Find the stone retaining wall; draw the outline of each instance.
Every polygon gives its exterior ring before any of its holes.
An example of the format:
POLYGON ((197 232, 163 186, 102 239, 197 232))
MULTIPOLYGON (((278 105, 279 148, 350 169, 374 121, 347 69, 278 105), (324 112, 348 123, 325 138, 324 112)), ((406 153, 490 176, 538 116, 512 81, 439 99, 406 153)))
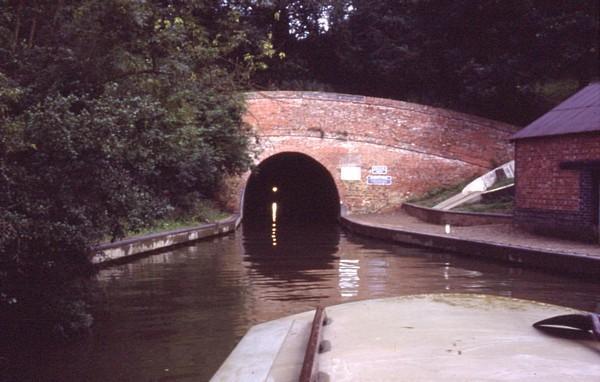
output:
POLYGON ((195 227, 186 228, 170 231, 155 233, 138 237, 129 238, 118 242, 102 244, 94 248, 94 255, 91 262, 100 266, 105 266, 120 262, 129 261, 138 257, 184 245, 188 245, 198 240, 204 239, 209 237, 223 235, 235 231, 241 221, 240 217, 236 215, 232 216, 214 223, 205 224, 195 227))
POLYGON ((467 226, 491 224, 512 224, 512 215, 508 214, 484 213, 467 212, 451 211, 447 211, 429 208, 408 203, 403 203, 401 209, 410 215, 428 223, 442 225, 448 224, 456 226, 467 226))

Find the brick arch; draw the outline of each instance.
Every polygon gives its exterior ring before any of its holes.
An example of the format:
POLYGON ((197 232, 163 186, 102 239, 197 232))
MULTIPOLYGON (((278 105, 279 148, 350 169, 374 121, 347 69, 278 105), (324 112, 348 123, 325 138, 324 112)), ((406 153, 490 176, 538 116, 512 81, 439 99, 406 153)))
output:
MULTIPOLYGON (((443 109, 399 101, 343 94, 312 92, 257 92, 246 94, 247 109, 244 119, 256 132, 261 151, 256 163, 278 153, 289 151, 299 152, 314 158, 331 173, 338 189, 340 199, 351 212, 361 213, 383 211, 398 207, 403 201, 420 195, 432 189, 451 185, 476 176, 512 159, 513 151, 508 139, 518 128, 504 123, 443 109), (380 165, 387 166, 392 185, 368 185, 366 179, 371 168, 380 165), (354 166, 361 168, 361 181, 348 181, 341 179, 341 167, 354 166)), ((226 205, 239 212, 241 194, 249 173, 239 178, 227 180, 226 205)))

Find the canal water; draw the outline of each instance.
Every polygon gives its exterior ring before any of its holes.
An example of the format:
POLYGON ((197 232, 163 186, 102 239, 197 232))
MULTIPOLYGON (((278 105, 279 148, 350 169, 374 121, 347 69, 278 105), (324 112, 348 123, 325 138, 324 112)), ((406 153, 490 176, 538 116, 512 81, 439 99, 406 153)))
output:
POLYGON ((481 293, 530 299, 600 312, 600 283, 560 276, 419 248, 386 243, 346 234, 336 225, 316 225, 296 227, 260 226, 246 224, 233 235, 207 241, 101 271, 94 282, 96 322, 90 335, 73 343, 35 348, 17 356, 23 374, 17 377, 23 381, 207 381, 250 326, 268 320, 308 310, 318 304, 327 305, 363 299, 423 293, 481 293))

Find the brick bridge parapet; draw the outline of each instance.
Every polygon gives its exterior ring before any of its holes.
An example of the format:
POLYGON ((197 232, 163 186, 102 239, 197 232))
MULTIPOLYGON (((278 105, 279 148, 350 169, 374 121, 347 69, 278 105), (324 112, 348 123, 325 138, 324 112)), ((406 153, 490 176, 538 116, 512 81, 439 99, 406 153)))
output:
MULTIPOLYGON (((378 212, 396 208, 404 201, 436 188, 452 185, 481 174, 513 158, 513 151, 508 139, 518 128, 511 125, 449 110, 400 101, 334 93, 285 91, 246 93, 247 110, 244 119, 256 132, 261 152, 256 163, 282 152, 300 152, 318 161, 329 171, 337 186, 340 199, 352 213, 378 212), (368 184, 389 175, 392 184, 368 184), (342 176, 343 169, 353 168, 350 173, 360 178, 348 179, 348 175, 342 176), (386 174, 372 174, 374 168, 387 170, 386 174)), ((249 173, 237 179, 229 179, 224 194, 228 206, 237 211, 249 173)))

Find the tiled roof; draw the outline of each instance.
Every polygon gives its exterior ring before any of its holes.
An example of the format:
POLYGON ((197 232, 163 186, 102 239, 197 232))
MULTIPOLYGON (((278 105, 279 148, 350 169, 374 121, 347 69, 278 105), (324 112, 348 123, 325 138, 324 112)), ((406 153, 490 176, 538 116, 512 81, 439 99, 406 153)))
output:
POLYGON ((512 140, 527 138, 588 132, 596 131, 600 131, 600 82, 596 82, 588 85, 530 124, 512 136, 512 140))

